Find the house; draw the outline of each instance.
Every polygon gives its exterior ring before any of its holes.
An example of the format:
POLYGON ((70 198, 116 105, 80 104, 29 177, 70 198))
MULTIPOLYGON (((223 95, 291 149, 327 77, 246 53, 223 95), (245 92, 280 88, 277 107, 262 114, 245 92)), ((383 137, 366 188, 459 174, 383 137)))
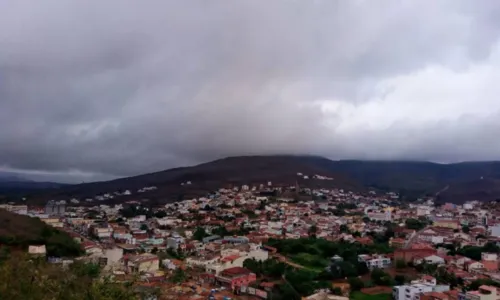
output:
POLYGON ((130 256, 126 259, 127 263, 126 265, 129 272, 135 273, 154 272, 159 270, 160 265, 158 256, 151 254, 142 254, 140 255, 130 256))
POLYGON ((421 300, 421 295, 426 293, 435 292, 445 292, 450 290, 450 286, 446 285, 437 285, 434 277, 428 276, 428 278, 425 276, 419 280, 415 281, 408 285, 397 286, 393 287, 393 299, 398 300, 421 300))
POLYGON ((400 249, 404 247, 406 240, 402 238, 391 238, 389 241, 389 246, 398 249, 400 249))
POLYGON ((421 257, 421 258, 436 254, 438 250, 425 248, 417 249, 419 248, 415 249, 399 249, 395 250, 394 255, 394 259, 397 260, 403 260, 407 263, 412 261, 416 257, 421 257))
POLYGON ((477 271, 483 269, 484 269, 484 265, 480 262, 472 260, 465 262, 464 266, 464 270, 468 271, 469 272, 477 271))
POLYGON ((256 281, 256 275, 249 270, 245 268, 241 267, 233 267, 222 271, 219 275, 215 277, 217 283, 223 286, 225 286, 233 290, 237 287, 244 286, 248 286, 252 282, 256 281))
POLYGON ((368 268, 368 269, 373 270, 371 269, 377 268, 381 269, 390 267, 391 263, 391 259, 385 256, 381 255, 358 255, 358 262, 362 262, 366 264, 368 268))
POLYGON ((453 229, 457 229, 461 228, 459 221, 455 219, 436 219, 435 221, 434 219, 433 225, 437 227, 441 227, 453 229))
POLYGON ((441 265, 445 264, 445 259, 438 255, 434 254, 422 258, 416 257, 415 256, 414 263, 415 264, 420 264, 426 262, 424 263, 430 264, 434 264, 441 265))
POLYGON ((420 300, 451 300, 450 296, 447 294, 443 292, 426 292, 428 293, 423 293, 420 298, 420 300))
POLYGON ((482 256, 481 262, 483 265, 485 270, 492 272, 497 271, 499 266, 498 261, 498 255, 495 253, 488 253, 484 252, 480 255, 482 256))
POLYGON ((483 285, 482 284, 477 291, 468 291, 465 295, 465 299, 470 300, 496 300, 499 298, 499 294, 497 288, 492 286, 483 285))
POLYGON ((178 249, 180 245, 184 243, 184 238, 182 237, 177 233, 173 233, 172 236, 167 238, 167 248, 178 249))
POLYGON ((46 254, 46 246, 44 245, 30 245, 28 249, 28 253, 32 255, 41 256, 45 256, 46 254))

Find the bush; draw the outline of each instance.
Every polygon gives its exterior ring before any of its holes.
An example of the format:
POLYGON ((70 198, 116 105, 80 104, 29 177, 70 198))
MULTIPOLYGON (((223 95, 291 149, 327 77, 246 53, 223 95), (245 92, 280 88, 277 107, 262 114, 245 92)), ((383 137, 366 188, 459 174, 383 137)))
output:
POLYGON ((350 284, 351 291, 358 291, 365 287, 364 283, 360 278, 354 277, 352 277, 348 279, 349 286, 350 284))
POLYGON ((97 265, 87 264, 80 262, 76 262, 69 268, 64 269, 58 265, 48 263, 42 259, 31 259, 27 256, 14 256, 0 264, 0 294, 2 299, 16 299, 57 300, 71 299, 73 300, 95 299, 110 300, 114 299, 127 300, 133 300, 138 299, 138 295, 132 286, 128 286, 120 284, 114 283, 108 278, 98 278, 100 271, 97 265))

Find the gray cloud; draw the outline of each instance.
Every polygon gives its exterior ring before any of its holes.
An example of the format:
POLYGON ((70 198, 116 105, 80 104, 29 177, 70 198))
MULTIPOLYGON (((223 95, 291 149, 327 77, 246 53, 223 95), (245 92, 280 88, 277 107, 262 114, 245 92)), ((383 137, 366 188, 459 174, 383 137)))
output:
POLYGON ((418 159, 447 161, 499 159, 500 101, 495 99, 499 92, 500 69, 499 24, 495 17, 500 13, 500 4, 494 0, 471 5, 469 1, 315 1, 126 1, 0 0, 0 163, 1 169, 24 172, 29 175, 66 181, 100 179, 137 174, 232 155, 255 154, 318 154, 332 158, 389 159, 418 159))

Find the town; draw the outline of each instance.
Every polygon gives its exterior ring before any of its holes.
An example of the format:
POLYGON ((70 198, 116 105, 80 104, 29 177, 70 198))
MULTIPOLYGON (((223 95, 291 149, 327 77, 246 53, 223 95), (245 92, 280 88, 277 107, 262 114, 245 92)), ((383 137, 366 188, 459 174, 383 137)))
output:
MULTIPOLYGON (((484 203, 469 201, 462 205, 450 204, 436 205, 431 197, 403 203, 397 193, 372 191, 360 193, 339 189, 316 189, 277 185, 267 182, 254 186, 245 185, 219 189, 203 197, 152 207, 147 203, 147 193, 157 188, 151 185, 136 191, 113 192, 90 199, 51 200, 43 207, 31 207, 13 203, 0 205, 1 209, 17 214, 38 218, 48 225, 70 235, 81 247, 84 253, 76 258, 49 255, 45 244, 32 244, 27 250, 30 255, 45 256, 50 263, 64 265, 79 261, 100 266, 102 275, 116 282, 134 281, 135 285, 155 292, 151 299, 295 299, 322 300, 343 299, 450 300, 454 299, 487 300, 500 299, 500 206, 495 202, 484 203), (107 198, 124 194, 137 196, 138 200, 116 205, 103 204, 107 198)), ((334 180, 320 175, 314 175, 319 180, 334 180)), ((297 176, 307 177, 299 172, 297 176)))

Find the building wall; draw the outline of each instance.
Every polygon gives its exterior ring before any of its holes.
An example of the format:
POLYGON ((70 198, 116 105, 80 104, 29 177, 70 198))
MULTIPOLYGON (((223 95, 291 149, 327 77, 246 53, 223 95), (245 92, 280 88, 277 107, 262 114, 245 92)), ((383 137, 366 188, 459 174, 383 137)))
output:
POLYGON ((492 227, 491 228, 491 235, 496 237, 500 237, 500 225, 496 225, 492 227))
POLYGON ((156 259, 154 260, 142 262, 137 262, 136 265, 139 273, 144 272, 154 272, 158 270, 159 270, 159 259, 156 259))
POLYGON ((123 249, 121 248, 113 248, 111 249, 105 249, 104 251, 104 255, 107 259, 107 265, 111 265, 119 262, 123 257, 123 249))

